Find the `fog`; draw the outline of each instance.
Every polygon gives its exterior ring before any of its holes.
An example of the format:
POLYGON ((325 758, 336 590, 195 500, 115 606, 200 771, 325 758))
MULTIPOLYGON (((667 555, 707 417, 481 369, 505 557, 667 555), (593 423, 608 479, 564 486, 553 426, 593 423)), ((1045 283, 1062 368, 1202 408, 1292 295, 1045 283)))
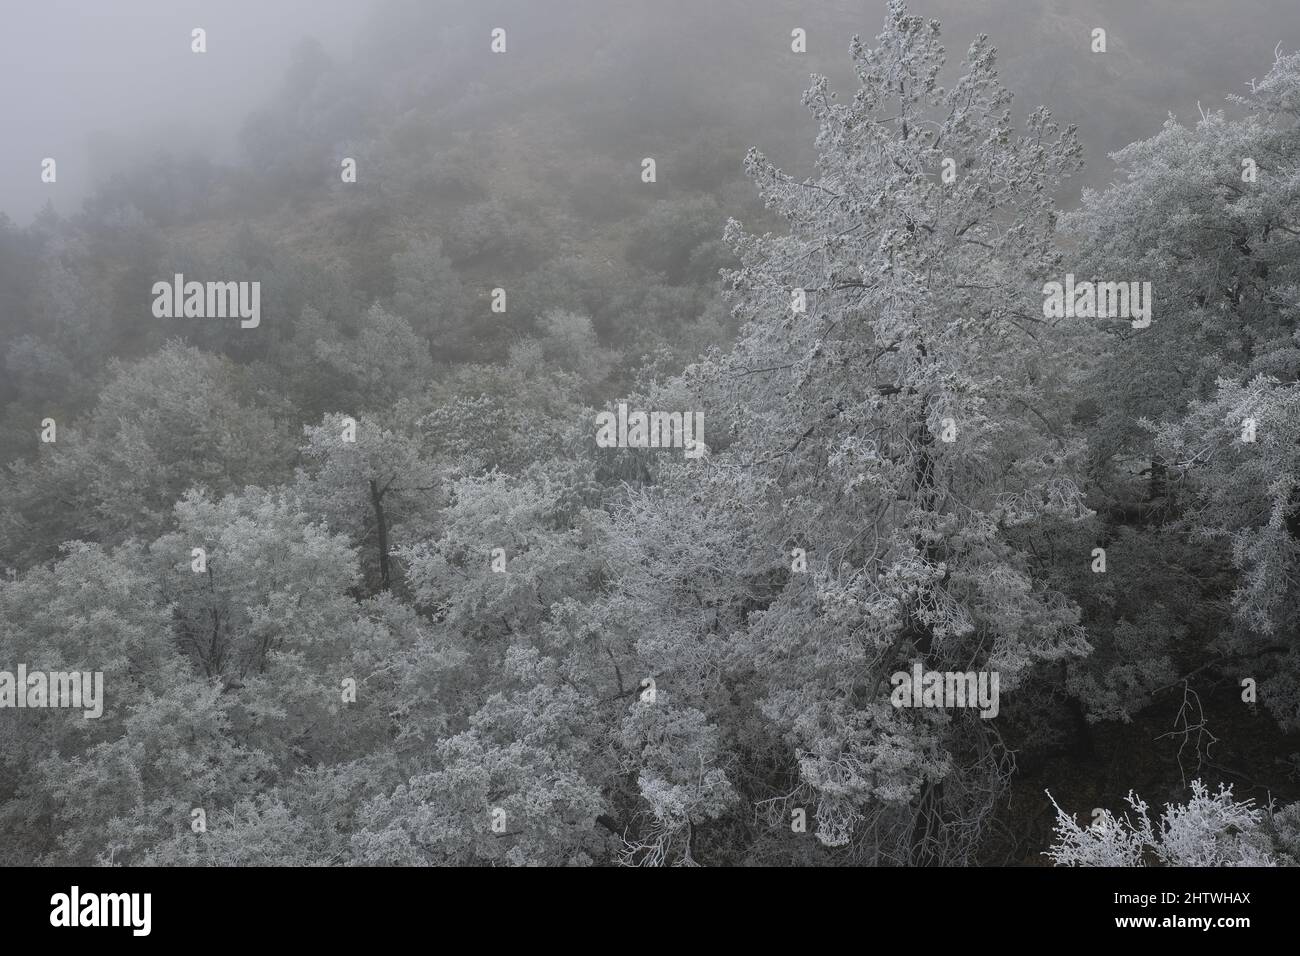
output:
MULTIPOLYGON (((433 78, 441 60, 457 62, 456 88, 491 80, 496 66, 483 52, 491 25, 516 28, 515 60, 526 70, 528 98, 554 96, 549 106, 564 113, 582 110, 581 78, 600 79, 601 54, 618 51, 618 72, 631 73, 638 101, 648 103, 660 82, 667 129, 676 114, 686 135, 702 110, 726 108, 738 134, 758 143, 766 131, 798 129, 803 116, 796 100, 810 72, 823 71, 844 81, 848 36, 874 36, 882 4, 852 0, 807 3, 767 0, 703 3, 660 0, 543 3, 353 0, 50 0, 36 4, 5 3, 0 59, 5 147, 0 153, 0 211, 24 223, 48 200, 60 214, 72 213, 94 184, 131 161, 164 152, 201 154, 222 162, 258 161, 238 150, 239 125, 281 82, 294 48, 306 37, 316 38, 340 63, 349 64, 360 37, 369 45, 363 65, 352 60, 348 83, 383 89, 390 60, 424 59, 433 78), (797 63, 780 55, 794 25, 808 30, 809 54, 797 63), (48 155, 60 162, 57 189, 39 181, 39 162, 48 155), (190 51, 190 30, 207 29, 208 52, 200 57, 190 51), (763 102, 736 103, 738 90, 764 90, 763 102), (768 56, 750 54, 754 43, 771 43, 768 56)), ((1089 153, 1091 182, 1106 181, 1106 154, 1149 130, 1170 110, 1185 118, 1268 69, 1274 44, 1300 44, 1300 14, 1289 0, 1256 0, 1228 5, 1217 0, 924 0, 912 12, 941 18, 950 55, 959 55, 976 32, 988 32, 1000 51, 1006 79, 1022 105, 1043 102, 1064 121, 1079 124, 1089 153), (1087 40, 1094 25, 1108 29, 1111 50, 1102 58, 1090 53, 1087 40)))
POLYGON ((282 78, 291 49, 306 36, 316 37, 330 50, 346 54, 353 35, 376 5, 370 0, 114 0, 45 0, 39 3, 9 2, 0 5, 0 82, 6 92, 3 99, 4 149, 0 151, 0 209, 19 222, 26 222, 48 199, 61 214, 72 213, 93 184, 125 162, 161 151, 196 152, 228 162, 237 159, 235 135, 243 118, 282 78), (59 161, 59 188, 45 188, 33 171, 47 155, 59 161), (196 26, 208 30, 208 51, 203 57, 190 52, 190 34, 196 26))

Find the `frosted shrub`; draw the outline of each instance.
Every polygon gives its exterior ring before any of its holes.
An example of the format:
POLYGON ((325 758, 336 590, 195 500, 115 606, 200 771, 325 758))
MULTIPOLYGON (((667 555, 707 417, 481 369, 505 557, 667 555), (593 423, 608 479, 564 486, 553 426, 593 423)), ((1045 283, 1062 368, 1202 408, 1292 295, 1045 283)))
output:
MULTIPOLYGON (((1254 807, 1254 800, 1234 801, 1231 786, 1222 785, 1214 795, 1200 780, 1192 781, 1192 799, 1184 805, 1167 804, 1158 826, 1153 826, 1146 803, 1131 791, 1126 799, 1137 819, 1098 810, 1093 824, 1083 828, 1052 799, 1058 815, 1055 827, 1056 841, 1046 853, 1057 866, 1274 866, 1294 863, 1289 858, 1277 859, 1272 852, 1270 812, 1254 807)), ((1275 815, 1280 818, 1294 817, 1294 804, 1275 815)))

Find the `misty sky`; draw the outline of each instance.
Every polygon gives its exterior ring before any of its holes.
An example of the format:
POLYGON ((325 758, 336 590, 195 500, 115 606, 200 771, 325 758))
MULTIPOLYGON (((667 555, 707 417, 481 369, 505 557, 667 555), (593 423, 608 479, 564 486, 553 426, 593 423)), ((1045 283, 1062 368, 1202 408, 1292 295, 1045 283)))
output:
MULTIPOLYGON (((0 0, 0 82, 5 149, 0 150, 0 211, 24 224, 49 198, 61 214, 74 213, 92 185, 126 157, 197 151, 222 161, 236 161, 239 124, 279 83, 291 51, 306 36, 316 37, 334 56, 347 61, 355 38, 374 17, 401 18, 402 4, 376 0, 44 0, 34 3, 0 0), (47 155, 60 163, 57 189, 39 182, 39 163, 47 155), (190 53, 190 29, 207 28, 209 52, 201 57, 190 53)), ((911 11, 941 18, 950 55, 956 58, 976 31, 988 32, 1001 51, 1005 79, 1023 106, 1044 101, 1062 121, 1079 123, 1088 152, 1090 183, 1108 180, 1107 152, 1155 131, 1168 110, 1194 120, 1197 100, 1214 107, 1251 77, 1266 72, 1274 44, 1300 48, 1300 6, 1289 0, 917 0, 911 11), (1109 28, 1110 50, 1104 59, 1090 58, 1087 30, 1095 24, 1109 28)), ((884 0, 709 0, 610 0, 600 6, 598 35, 646 45, 638 70, 656 60, 686 79, 707 67, 708 47, 681 38, 704 36, 734 62, 735 89, 753 81, 789 89, 788 100, 761 104, 772 118, 740 117, 738 127, 761 146, 765 127, 800 121, 799 97, 809 72, 826 71, 843 86, 848 36, 855 32, 874 37, 883 19, 884 0), (807 70, 779 64, 775 56, 738 56, 727 47, 773 33, 773 51, 780 51, 789 38, 775 33, 786 21, 809 30, 807 70)), ((517 51, 538 59, 533 76, 541 89, 568 64, 546 58, 573 55, 556 47, 517 51)), ((526 6, 530 15, 552 17, 562 31, 582 3, 540 0, 526 6)), ((507 0, 484 0, 471 8, 477 22, 520 8, 507 0)), ((419 33, 427 31, 428 13, 455 0, 424 0, 419 33)), ((457 34, 452 23, 447 31, 429 31, 430 59, 437 59, 439 38, 457 34)), ((574 34, 587 32, 592 24, 572 24, 574 34)), ((702 83, 698 95, 706 99, 714 93, 702 83)))
POLYGON ((288 55, 303 36, 315 36, 329 51, 347 54, 351 35, 376 5, 368 0, 41 0, 33 2, 0 1, 0 89, 4 90, 2 117, 5 148, 0 151, 0 209, 21 224, 49 198, 61 214, 74 212, 85 194, 85 185, 104 171, 87 168, 87 143, 105 133, 148 156, 159 150, 196 150, 226 161, 235 156, 234 138, 241 120, 282 77, 288 55), (45 155, 57 158, 59 178, 57 191, 39 182, 39 163, 45 155), (200 57, 190 52, 190 30, 202 26, 208 32, 208 52, 200 57))

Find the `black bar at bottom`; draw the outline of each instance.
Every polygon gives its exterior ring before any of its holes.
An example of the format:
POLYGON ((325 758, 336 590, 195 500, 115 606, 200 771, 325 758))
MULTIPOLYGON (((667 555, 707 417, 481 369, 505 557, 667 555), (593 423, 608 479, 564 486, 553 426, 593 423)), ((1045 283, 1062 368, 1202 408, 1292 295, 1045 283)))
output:
POLYGON ((77 934, 78 943, 110 939, 127 946, 220 939, 337 945, 430 930, 430 924, 495 939, 510 935, 578 937, 609 932, 671 936, 688 924, 736 942, 738 937, 766 938, 775 930, 840 932, 846 923, 860 924, 855 933, 901 927, 979 939, 990 931, 1051 932, 1041 939, 1071 940, 1104 937, 1150 942, 1196 935, 1228 943, 1256 931, 1277 933, 1290 927, 1295 914, 1294 869, 1061 869, 1026 867, 975 869, 700 870, 668 874, 567 870, 540 879, 531 871, 350 868, 326 869, 11 869, 0 875, 6 887, 0 896, 6 942, 77 934))

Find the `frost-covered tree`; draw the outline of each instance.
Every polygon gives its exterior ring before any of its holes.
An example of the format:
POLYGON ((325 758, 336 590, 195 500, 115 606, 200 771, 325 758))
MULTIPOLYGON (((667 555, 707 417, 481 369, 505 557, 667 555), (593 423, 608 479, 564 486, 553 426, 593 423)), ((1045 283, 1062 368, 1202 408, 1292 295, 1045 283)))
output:
POLYGON ((399 550, 409 589, 439 646, 472 648, 472 657, 461 670, 455 718, 430 747, 410 755, 410 773, 397 786, 369 801, 361 810, 352 850, 362 862, 554 864, 608 862, 618 846, 611 801, 620 784, 617 749, 609 740, 638 680, 626 647, 611 639, 600 598, 607 581, 605 552, 610 524, 588 461, 563 466, 553 460, 518 475, 467 476, 453 482, 438 536, 399 550))
POLYGON ((1186 507, 1179 524, 1203 550, 1226 546, 1238 573, 1231 597, 1232 625, 1223 627, 1209 647, 1210 653, 1244 667, 1259 666, 1261 700, 1285 729, 1300 728, 1300 645, 1294 640, 1300 619, 1300 590, 1295 579, 1300 556, 1300 385, 1261 374, 1245 383, 1222 378, 1212 400, 1194 403, 1183 417, 1158 429, 1156 448, 1174 472, 1170 483, 1186 507))
POLYGON ((294 664, 306 657, 319 656, 338 639, 339 624, 350 612, 353 602, 347 593, 358 577, 354 553, 343 536, 335 534, 297 509, 291 497, 252 488, 214 501, 197 492, 186 495, 176 506, 176 529, 157 539, 149 548, 161 582, 161 593, 173 610, 178 643, 205 678, 229 686, 245 683, 267 673, 277 662, 294 664))
POLYGON ((38 458, 11 463, 1 478, 0 528, 4 528, 4 551, 22 561, 45 559, 64 540, 89 537, 112 543, 132 534, 148 539, 165 528, 175 502, 190 489, 202 485, 215 494, 234 492, 247 483, 263 483, 286 472, 291 447, 287 430, 259 406, 242 372, 227 360, 174 341, 155 353, 135 362, 110 362, 110 377, 88 415, 58 423, 57 441, 41 445, 38 458))
POLYGON ((681 680, 698 680, 698 647, 723 644, 725 673, 705 664, 708 682, 740 680, 769 732, 785 742, 793 780, 789 800, 814 806, 818 837, 828 846, 849 846, 859 861, 968 861, 1007 773, 1007 755, 992 723, 967 712, 892 707, 889 675, 920 660, 926 669, 999 671, 1002 691, 1013 694, 1038 665, 1087 651, 1074 607, 1039 580, 1017 530, 1044 520, 1071 521, 1086 514, 1072 476, 1077 449, 1054 428, 1052 390, 1064 373, 1053 359, 1053 330, 1041 320, 1041 284, 1056 269, 1054 193, 1079 164, 1079 144, 1039 109, 1018 129, 987 38, 977 38, 951 87, 939 83, 945 60, 936 22, 912 17, 895 1, 874 48, 854 40, 849 49, 861 87, 842 103, 819 77, 803 98, 819 125, 817 176, 796 179, 753 150, 746 163, 766 203, 786 220, 787 235, 749 235, 733 222, 727 230, 742 265, 728 279, 736 313, 746 323, 733 351, 687 370, 686 381, 714 425, 708 443, 730 447, 669 484, 670 509, 684 530, 736 527, 713 572, 689 581, 690 560, 656 567, 661 593, 694 590, 701 607, 675 600, 645 622, 640 642, 659 645, 650 658, 681 680), (791 573, 794 548, 806 551, 807 573, 791 573))
MULTIPOLYGON (((1296 560, 1300 552, 1300 489, 1296 488, 1297 384, 1300 374, 1300 269, 1296 253, 1300 217, 1300 54, 1278 55, 1267 75, 1242 96, 1232 96, 1233 110, 1207 112, 1191 127, 1170 119, 1159 134, 1115 153, 1121 178, 1105 191, 1085 191, 1082 208, 1062 221, 1062 231, 1078 248, 1075 271, 1108 279, 1150 281, 1155 310, 1148 328, 1134 329, 1126 322, 1105 322, 1109 342, 1089 384, 1095 420, 1088 432, 1093 459, 1092 502, 1111 524, 1143 525, 1147 550, 1134 555, 1143 566, 1160 565, 1167 547, 1178 548, 1185 596, 1167 607, 1181 672, 1200 670, 1206 656, 1268 675, 1261 699, 1285 727, 1300 722, 1300 657, 1294 645, 1296 560), (1231 592, 1230 616, 1216 613, 1220 592, 1231 592)), ((1135 666, 1153 674, 1167 669, 1169 642, 1158 639, 1128 656, 1135 666)), ((1143 703, 1146 691, 1164 679, 1133 684, 1127 708, 1143 703)), ((1114 660, 1105 637, 1101 638, 1098 662, 1114 660)))
POLYGON ((415 334, 407 320, 374 305, 363 314, 353 337, 316 336, 310 345, 315 375, 327 377, 331 381, 334 407, 346 407, 361 411, 380 411, 405 396, 416 394, 426 386, 432 377, 433 363, 429 356, 427 342, 415 334))
MULTIPOLYGON (((136 701, 166 693, 186 672, 175 665, 169 630, 170 611, 153 590, 151 578, 140 570, 134 553, 109 554, 99 546, 79 542, 66 544, 59 559, 0 583, 0 666, 11 672, 18 661, 33 671, 63 670, 103 674, 102 716, 87 720, 79 710, 47 709, 4 710, 5 732, 0 738, 0 859, 6 866, 27 863, 57 852, 58 821, 70 822, 74 814, 63 809, 69 796, 59 778, 88 750, 122 736, 136 701), (31 773, 39 765, 49 772, 31 773)), ((87 833, 78 834, 65 849, 74 859, 91 860, 92 856, 76 857, 74 848, 88 839, 91 855, 103 845, 87 833)))
MULTIPOLYGON (((1190 128, 1171 117, 1158 135, 1132 144, 1112 156, 1119 169, 1116 183, 1106 190, 1084 190, 1081 208, 1062 220, 1062 233, 1078 250, 1067 262, 1080 278, 1150 281, 1155 304, 1149 327, 1136 329, 1123 318, 1101 322, 1109 344, 1089 389, 1091 413, 1099 419, 1091 437, 1094 457, 1117 466, 1109 496, 1124 500, 1123 479, 1143 471, 1150 459, 1150 431, 1141 427, 1141 420, 1160 421, 1182 413, 1190 401, 1209 399, 1221 377, 1244 382, 1261 374, 1293 382, 1300 367, 1300 349, 1293 337, 1298 269, 1295 256, 1298 161, 1296 89, 1300 89, 1300 54, 1279 57, 1266 77, 1246 95, 1231 97, 1237 112, 1210 111, 1190 128)), ((1150 478, 1152 498, 1162 495, 1159 461, 1150 478)))
POLYGON ((1253 800, 1236 801, 1231 786, 1222 785, 1214 793, 1198 778, 1190 783, 1192 797, 1186 804, 1168 804, 1157 822, 1150 817, 1148 804, 1131 791, 1126 798, 1133 815, 1117 815, 1104 808, 1088 826, 1081 826, 1056 803, 1055 843, 1046 853, 1057 866, 1126 867, 1151 865, 1200 867, 1219 866, 1296 866, 1300 842, 1300 803, 1277 809, 1256 807, 1253 800))
POLYGON ((438 466, 424 455, 418 443, 398 430, 386 428, 370 417, 352 418, 339 413, 326 414, 320 425, 304 427, 305 441, 300 450, 306 466, 298 470, 295 487, 302 502, 312 513, 322 515, 332 528, 347 533, 353 542, 366 548, 365 571, 383 591, 398 579, 392 568, 392 552, 396 547, 412 543, 431 531, 443 488, 438 466))
POLYGON ((401 414, 416 418, 423 446, 429 454, 450 461, 469 471, 518 473, 537 461, 548 461, 567 450, 578 453, 587 436, 582 398, 594 392, 609 374, 616 354, 600 345, 587 315, 553 309, 538 318, 538 335, 516 339, 503 362, 496 364, 468 364, 455 367, 418 398, 403 404, 401 414))

